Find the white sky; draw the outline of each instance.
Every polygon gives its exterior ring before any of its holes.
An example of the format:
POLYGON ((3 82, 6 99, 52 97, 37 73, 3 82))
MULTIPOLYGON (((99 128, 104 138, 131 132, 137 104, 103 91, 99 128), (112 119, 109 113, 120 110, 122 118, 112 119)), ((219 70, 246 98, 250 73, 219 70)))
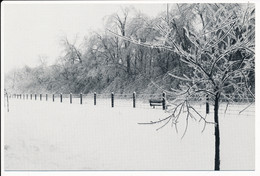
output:
MULTIPOLYGON (((39 61, 38 56, 41 55, 47 55, 49 64, 53 63, 59 55, 62 49, 59 43, 61 37, 67 35, 69 39, 73 39, 77 33, 79 38, 83 38, 90 30, 95 31, 103 28, 103 17, 119 11, 121 6, 119 3, 98 3, 70 4, 66 3, 53 4, 39 3, 33 4, 29 2, 22 4, 18 2, 2 4, 1 9, 4 21, 2 21, 3 26, 0 28, 4 29, 4 47, 4 51, 4 66, 5 72, 7 72, 14 68, 18 68, 24 66, 24 65, 33 66, 37 65, 39 61)), ((160 12, 166 9, 166 4, 132 4, 135 8, 148 15, 155 16, 160 12)), ((128 6, 126 3, 124 6, 128 6)))

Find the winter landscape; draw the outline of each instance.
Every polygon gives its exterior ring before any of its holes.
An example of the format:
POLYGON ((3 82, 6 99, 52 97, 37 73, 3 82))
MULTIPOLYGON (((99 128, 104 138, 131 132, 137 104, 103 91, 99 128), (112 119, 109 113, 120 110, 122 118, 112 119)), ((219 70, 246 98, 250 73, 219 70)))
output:
POLYGON ((164 4, 160 3, 134 4, 103 3, 61 4, 50 3, 36 4, 17 3, 11 4, 5 3, 3 7, 5 17, 1 26, 4 30, 4 91, 3 99, 4 105, 2 118, 4 135, 4 171, 18 171, 215 171, 255 171, 255 4, 249 3, 208 3, 164 4))

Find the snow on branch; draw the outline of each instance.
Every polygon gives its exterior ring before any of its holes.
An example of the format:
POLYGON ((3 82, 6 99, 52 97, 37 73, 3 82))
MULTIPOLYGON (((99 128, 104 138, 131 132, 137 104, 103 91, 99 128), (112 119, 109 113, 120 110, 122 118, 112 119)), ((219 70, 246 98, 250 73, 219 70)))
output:
POLYGON ((151 43, 145 42, 145 43, 140 41, 140 40, 138 41, 133 39, 133 38, 122 36, 114 32, 107 28, 107 31, 116 36, 117 36, 117 37, 122 39, 136 44, 139 45, 152 48, 157 48, 164 49, 170 51, 175 51, 172 49, 173 48, 168 46, 162 45, 158 45, 158 44, 156 45, 151 43))

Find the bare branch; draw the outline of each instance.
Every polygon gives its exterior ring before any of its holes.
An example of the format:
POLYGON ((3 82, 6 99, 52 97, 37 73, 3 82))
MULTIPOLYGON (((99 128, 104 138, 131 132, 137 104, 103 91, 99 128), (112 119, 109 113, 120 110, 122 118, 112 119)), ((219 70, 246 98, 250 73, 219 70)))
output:
POLYGON ((253 104, 255 103, 253 102, 249 104, 249 105, 239 112, 239 114, 240 114, 247 109, 253 104))

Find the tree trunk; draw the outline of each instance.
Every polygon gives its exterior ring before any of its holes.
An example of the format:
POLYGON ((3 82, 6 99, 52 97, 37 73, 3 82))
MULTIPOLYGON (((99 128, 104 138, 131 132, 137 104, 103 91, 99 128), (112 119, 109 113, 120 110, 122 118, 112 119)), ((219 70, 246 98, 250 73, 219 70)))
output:
POLYGON ((136 78, 137 70, 136 72, 137 68, 137 60, 135 56, 134 59, 134 68, 135 66, 134 71, 134 75, 136 78))
POLYGON ((127 71, 129 78, 131 75, 131 67, 130 69, 131 63, 131 59, 130 55, 127 55, 127 60, 126 58, 127 64, 127 71))
POLYGON ((214 122, 216 123, 215 126, 215 165, 214 170, 220 170, 220 140, 219 123, 218 111, 219 109, 219 98, 220 94, 218 92, 215 97, 214 112, 214 122))

